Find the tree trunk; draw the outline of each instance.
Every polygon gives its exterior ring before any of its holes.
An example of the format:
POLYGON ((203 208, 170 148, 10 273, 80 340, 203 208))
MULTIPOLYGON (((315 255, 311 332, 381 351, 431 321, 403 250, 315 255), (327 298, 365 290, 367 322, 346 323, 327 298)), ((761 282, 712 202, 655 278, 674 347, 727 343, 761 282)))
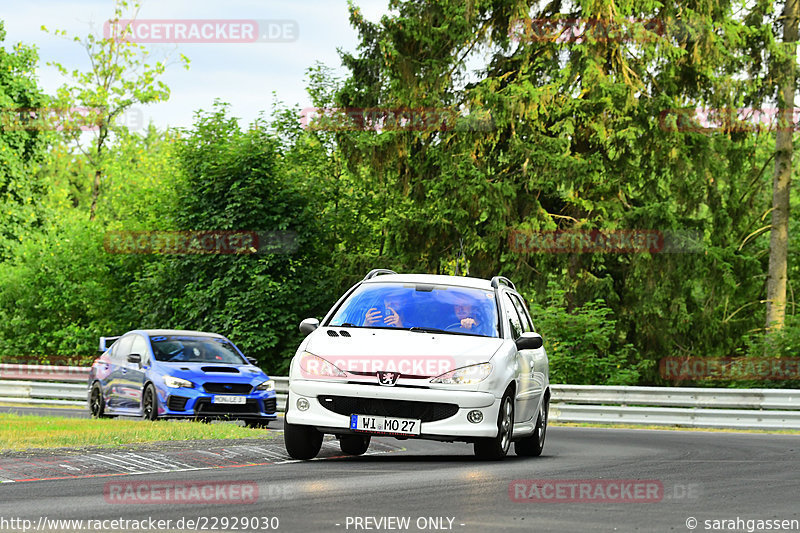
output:
POLYGON ((793 131, 793 112, 795 95, 796 57, 796 45, 798 38, 798 20, 800 0, 786 0, 783 16, 783 38, 785 56, 780 58, 779 79, 781 84, 778 95, 778 115, 775 154, 775 168, 773 184, 772 223, 770 242, 769 268, 767 290, 766 327, 770 331, 783 329, 786 303, 789 204, 793 149, 792 143, 793 131))
POLYGON ((90 215, 89 217, 90 221, 94 220, 97 204, 98 198, 100 193, 101 173, 100 168, 96 169, 92 186, 92 200, 90 208, 90 215))

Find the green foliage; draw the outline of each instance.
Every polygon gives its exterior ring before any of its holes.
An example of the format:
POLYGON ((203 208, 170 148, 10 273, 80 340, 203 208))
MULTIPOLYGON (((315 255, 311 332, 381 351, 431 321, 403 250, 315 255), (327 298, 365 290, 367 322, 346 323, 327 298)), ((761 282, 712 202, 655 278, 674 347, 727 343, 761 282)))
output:
POLYGON ((629 344, 621 346, 617 339, 616 322, 613 318, 613 311, 600 299, 587 303, 577 309, 567 310, 566 291, 553 287, 545 304, 533 303, 529 308, 536 327, 543 336, 550 365, 550 378, 553 383, 623 385, 634 385, 639 382, 642 371, 653 365, 648 361, 637 361, 635 348, 629 344))
POLYGON ((0 356, 47 356, 80 354, 88 357, 95 353, 99 335, 116 333, 120 323, 132 323, 129 309, 119 303, 124 301, 128 285, 131 281, 124 264, 126 258, 108 254, 103 248, 103 228, 101 224, 80 219, 71 219, 29 234, 14 249, 14 260, 0 263, 0 356))
POLYGON ((0 261, 9 258, 9 246, 19 239, 25 228, 41 224, 43 215, 36 199, 43 194, 43 183, 35 168, 46 156, 46 150, 52 137, 50 132, 27 126, 26 117, 47 105, 49 100, 39 87, 35 74, 39 57, 35 48, 18 43, 10 51, 2 46, 6 36, 3 22, 0 20, 0 261))
POLYGON ((318 235, 320 229, 309 206, 308 193, 288 176, 281 157, 278 140, 269 133, 262 122, 255 122, 246 132, 240 129, 236 119, 228 116, 226 106, 217 104, 213 112, 198 115, 194 128, 180 140, 178 150, 181 173, 177 183, 178 202, 164 213, 175 230, 254 231, 266 235, 286 234, 291 236, 282 249, 251 254, 176 255, 164 257, 147 265, 136 287, 135 309, 142 327, 181 328, 219 332, 228 336, 249 356, 259 359, 269 372, 285 371, 288 358, 301 338, 296 326, 303 318, 321 313, 334 295, 326 293, 322 280, 328 274, 327 251, 321 247, 318 235))
MULTIPOLYGON (((114 161, 109 156, 108 145, 114 133, 125 133, 127 128, 116 123, 120 116, 135 105, 144 105, 168 100, 170 92, 166 84, 159 79, 164 73, 167 65, 167 58, 152 62, 149 51, 142 45, 129 38, 130 28, 120 21, 135 19, 141 6, 139 1, 115 0, 113 17, 107 22, 108 34, 102 36, 90 34, 85 37, 75 36, 71 39, 82 46, 87 52, 92 68, 86 71, 69 70, 58 62, 49 62, 63 75, 71 78, 71 84, 64 85, 58 91, 56 100, 61 108, 66 110, 62 126, 63 132, 83 154, 92 170, 89 216, 94 219, 101 191, 106 186, 106 167, 114 161), (91 143, 84 147, 85 134, 87 130, 93 132, 91 143)), ((180 60, 184 67, 188 69, 190 60, 181 53, 180 60)), ((54 30, 55 35, 68 37, 65 30, 54 30)), ((43 25, 41 30, 48 31, 43 25)))

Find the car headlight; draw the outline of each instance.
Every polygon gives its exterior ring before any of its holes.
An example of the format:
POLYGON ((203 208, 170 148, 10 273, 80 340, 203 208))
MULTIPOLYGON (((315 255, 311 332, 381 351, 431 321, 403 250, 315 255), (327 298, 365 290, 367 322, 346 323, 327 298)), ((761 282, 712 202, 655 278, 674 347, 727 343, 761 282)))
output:
POLYGON ((194 384, 187 380, 167 375, 168 376, 164 376, 163 380, 166 386, 170 388, 193 388, 194 384))
POLYGON ((335 365, 324 359, 308 352, 304 352, 300 355, 299 364, 303 375, 307 377, 346 377, 346 373, 340 369, 335 365))
POLYGON ((430 380, 431 383, 436 383, 460 385, 471 385, 476 384, 486 379, 491 373, 493 368, 491 363, 483 363, 472 365, 453 370, 440 375, 430 380))
POLYGON ((256 386, 254 390, 259 391, 274 391, 275 389, 275 385, 273 380, 269 380, 263 382, 257 386, 256 386))

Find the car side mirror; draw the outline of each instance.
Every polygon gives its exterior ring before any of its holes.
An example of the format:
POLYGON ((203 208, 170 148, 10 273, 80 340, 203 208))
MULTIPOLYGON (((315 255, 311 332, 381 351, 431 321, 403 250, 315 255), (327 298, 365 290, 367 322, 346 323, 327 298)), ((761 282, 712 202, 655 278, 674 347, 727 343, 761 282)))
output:
POLYGON ((128 355, 127 360, 130 363, 139 364, 140 366, 141 362, 141 355, 139 354, 132 354, 128 355))
POLYGON ((299 326, 300 332, 306 335, 311 333, 319 327, 319 320, 315 318, 307 318, 302 320, 299 326))
POLYGON ((543 346, 543 340, 541 336, 537 333, 533 332, 523 332, 520 337, 516 339, 515 343, 518 350, 525 350, 538 349, 543 346))
POLYGON ((252 357, 248 357, 246 358, 249 363, 255 366, 258 366, 258 360, 252 357))

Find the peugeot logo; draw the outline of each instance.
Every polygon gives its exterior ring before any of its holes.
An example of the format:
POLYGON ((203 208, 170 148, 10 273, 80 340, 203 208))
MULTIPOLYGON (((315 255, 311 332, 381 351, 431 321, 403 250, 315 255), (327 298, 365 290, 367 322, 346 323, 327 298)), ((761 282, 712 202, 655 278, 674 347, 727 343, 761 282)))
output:
POLYGON ((399 376, 399 373, 392 372, 378 371, 376 374, 378 378, 379 384, 386 386, 394 386, 399 376))

